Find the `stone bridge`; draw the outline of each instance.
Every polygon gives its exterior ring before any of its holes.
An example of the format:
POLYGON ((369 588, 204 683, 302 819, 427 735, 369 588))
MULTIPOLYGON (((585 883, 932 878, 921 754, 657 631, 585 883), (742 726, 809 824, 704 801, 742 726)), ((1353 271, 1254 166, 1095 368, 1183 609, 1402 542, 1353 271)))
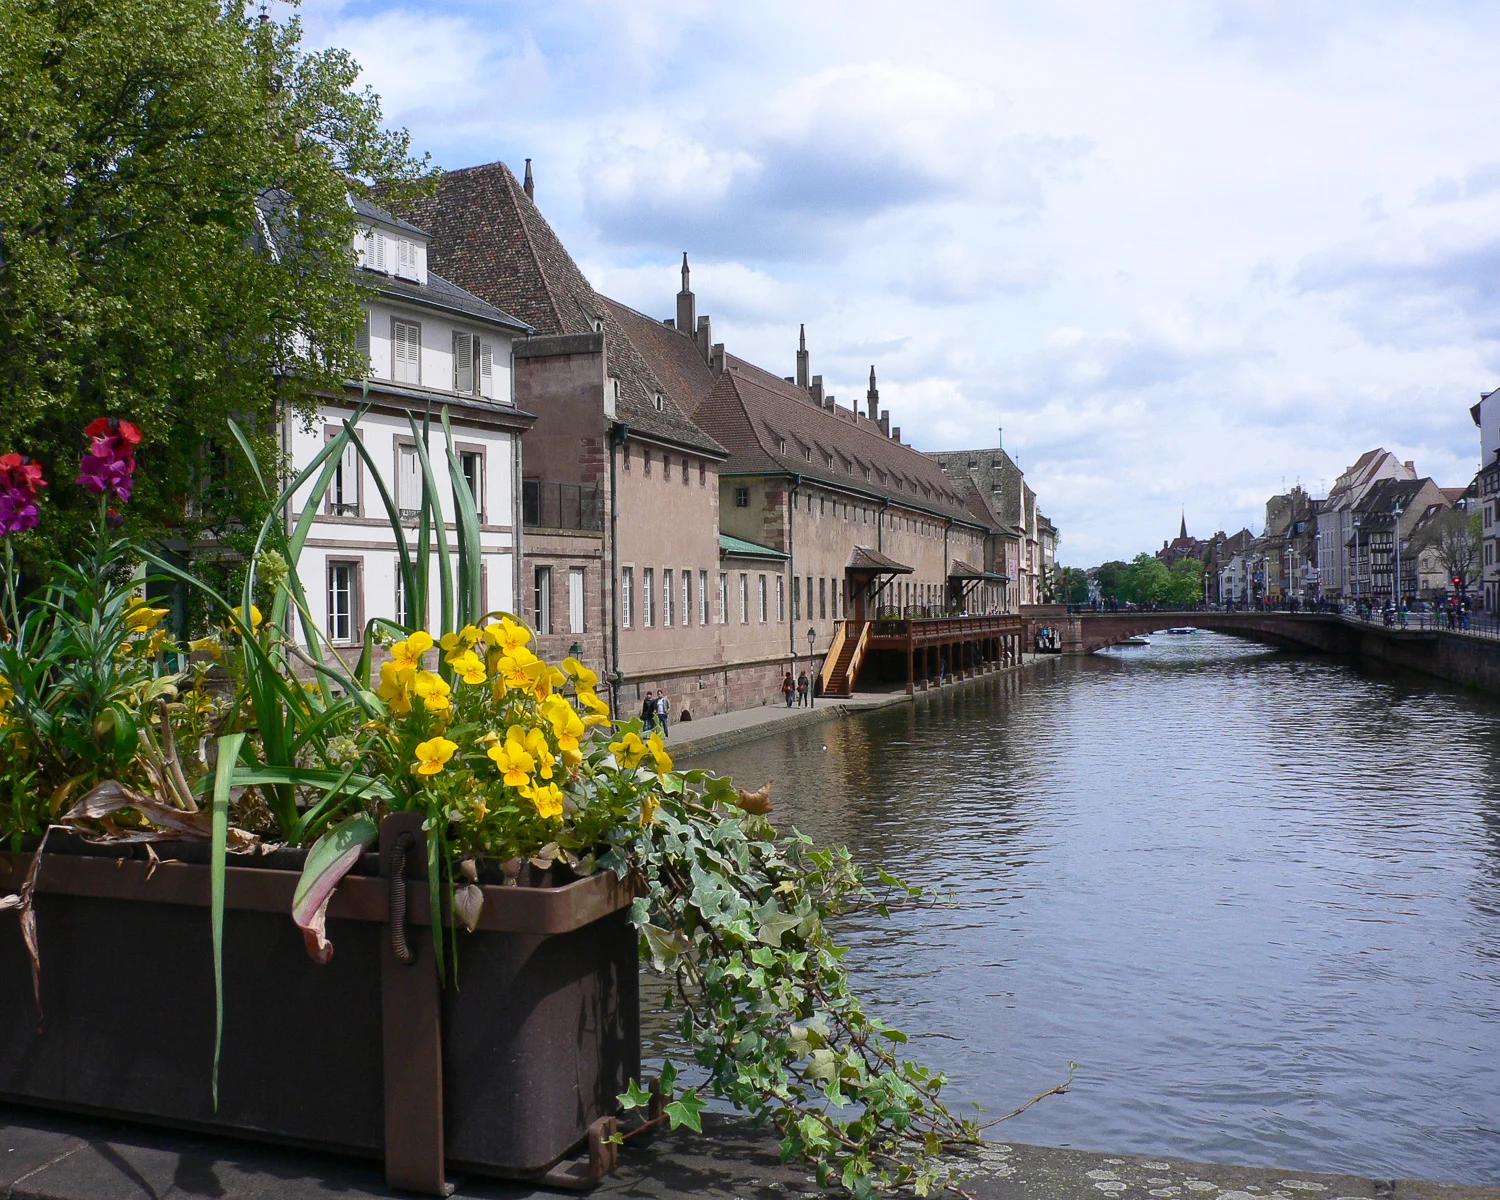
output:
POLYGON ((1195 611, 1191 612, 1143 612, 1060 614, 1048 620, 1032 618, 1038 627, 1045 623, 1059 630, 1064 653, 1086 654, 1120 643, 1133 636, 1158 632, 1170 627, 1189 626, 1295 649, 1337 653, 1357 653, 1358 633, 1336 615, 1246 611, 1242 612, 1195 611))

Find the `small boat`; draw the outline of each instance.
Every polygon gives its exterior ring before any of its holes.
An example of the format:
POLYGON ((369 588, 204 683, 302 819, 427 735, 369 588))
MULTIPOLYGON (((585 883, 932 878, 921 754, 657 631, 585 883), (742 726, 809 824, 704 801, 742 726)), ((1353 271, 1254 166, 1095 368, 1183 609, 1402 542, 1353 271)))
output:
POLYGON ((1126 646, 1151 646, 1150 638, 1144 635, 1137 634, 1123 640, 1119 645, 1126 646))
POLYGON ((1173 635, 1189 635, 1197 632, 1196 627, 1186 626, 1180 627, 1171 627, 1166 630, 1167 633, 1173 635))

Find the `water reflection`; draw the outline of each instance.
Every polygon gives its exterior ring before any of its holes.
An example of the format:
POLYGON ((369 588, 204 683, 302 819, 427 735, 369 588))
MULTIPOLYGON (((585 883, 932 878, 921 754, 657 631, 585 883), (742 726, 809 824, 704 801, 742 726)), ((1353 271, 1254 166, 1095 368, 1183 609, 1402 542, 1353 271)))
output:
POLYGON ((1337 661, 1288 655, 1202 633, 1008 677, 860 718, 792 731, 706 760, 751 788, 773 777, 777 820, 955 898, 953 904, 845 929, 853 971, 881 1014, 913 1035, 913 1046, 952 1077, 952 1098, 1001 1112, 1063 1077, 1070 1058, 1082 1064, 1072 1094, 1043 1104, 1002 1128, 1017 1140, 1319 1169, 1480 1181, 1495 1180, 1500 1159, 1500 953, 1500 814, 1492 781, 1500 777, 1492 702, 1409 678, 1363 674, 1337 661))

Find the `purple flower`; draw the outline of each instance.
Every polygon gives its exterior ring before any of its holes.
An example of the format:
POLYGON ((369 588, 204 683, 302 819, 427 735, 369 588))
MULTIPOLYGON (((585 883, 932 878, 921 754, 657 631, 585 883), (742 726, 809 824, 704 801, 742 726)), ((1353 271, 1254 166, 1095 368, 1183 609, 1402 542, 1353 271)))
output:
POLYGON ((129 501, 131 493, 135 466, 134 449, 141 439, 140 429, 129 421, 101 417, 90 423, 84 431, 91 440, 89 451, 82 458, 77 483, 96 495, 108 492, 121 502, 129 501))
POLYGON ((38 488, 47 485, 42 476, 42 468, 27 456, 13 453, 0 456, 0 537, 34 528, 39 522, 39 511, 36 501, 38 488))

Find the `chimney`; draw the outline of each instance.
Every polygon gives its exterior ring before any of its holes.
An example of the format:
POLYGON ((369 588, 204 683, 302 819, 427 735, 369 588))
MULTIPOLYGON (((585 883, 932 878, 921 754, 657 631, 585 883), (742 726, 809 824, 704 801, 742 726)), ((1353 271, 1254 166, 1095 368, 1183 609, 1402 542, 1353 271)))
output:
POLYGON ((868 389, 866 399, 867 399, 870 421, 878 421, 879 393, 876 382, 876 373, 873 363, 870 368, 868 389))
POLYGON ((721 375, 725 369, 725 347, 723 343, 718 343, 713 345, 709 363, 712 371, 715 376, 721 375))
POLYGON ((664 318, 662 322, 665 328, 671 329, 675 329, 675 320, 672 318, 664 318))
POLYGON ((894 427, 891 432, 891 439, 897 443, 901 443, 901 431, 900 427, 894 427))
POLYGON ((1404 464, 1405 468, 1415 476, 1414 460, 1407 460, 1404 464))
POLYGON ((824 407, 831 412, 836 411, 836 398, 833 394, 829 394, 826 398, 824 405, 824 407))
POLYGON ((676 328, 691 337, 695 335, 697 321, 696 316, 696 300, 689 284, 689 270, 687 254, 684 250, 681 271, 681 289, 676 298, 676 328))
POLYGON ((698 318, 697 325, 696 341, 701 354, 706 363, 711 359, 712 349, 711 320, 709 316, 705 315, 698 318))
POLYGON ((822 375, 816 375, 812 377, 809 389, 813 399, 821 408, 824 404, 823 387, 822 375))
POLYGON ((890 436, 889 413, 888 411, 881 414, 878 421, 882 434, 888 437, 890 436))
POLYGON ((528 157, 525 161, 523 188, 527 198, 534 201, 534 183, 532 167, 532 160, 528 157))
POLYGON ((806 347, 805 324, 799 326, 799 346, 796 356, 796 385, 805 390, 810 387, 809 376, 809 355, 806 347))
POLYGON ((997 427, 997 448, 1004 450, 1003 449, 1003 425, 997 427))

